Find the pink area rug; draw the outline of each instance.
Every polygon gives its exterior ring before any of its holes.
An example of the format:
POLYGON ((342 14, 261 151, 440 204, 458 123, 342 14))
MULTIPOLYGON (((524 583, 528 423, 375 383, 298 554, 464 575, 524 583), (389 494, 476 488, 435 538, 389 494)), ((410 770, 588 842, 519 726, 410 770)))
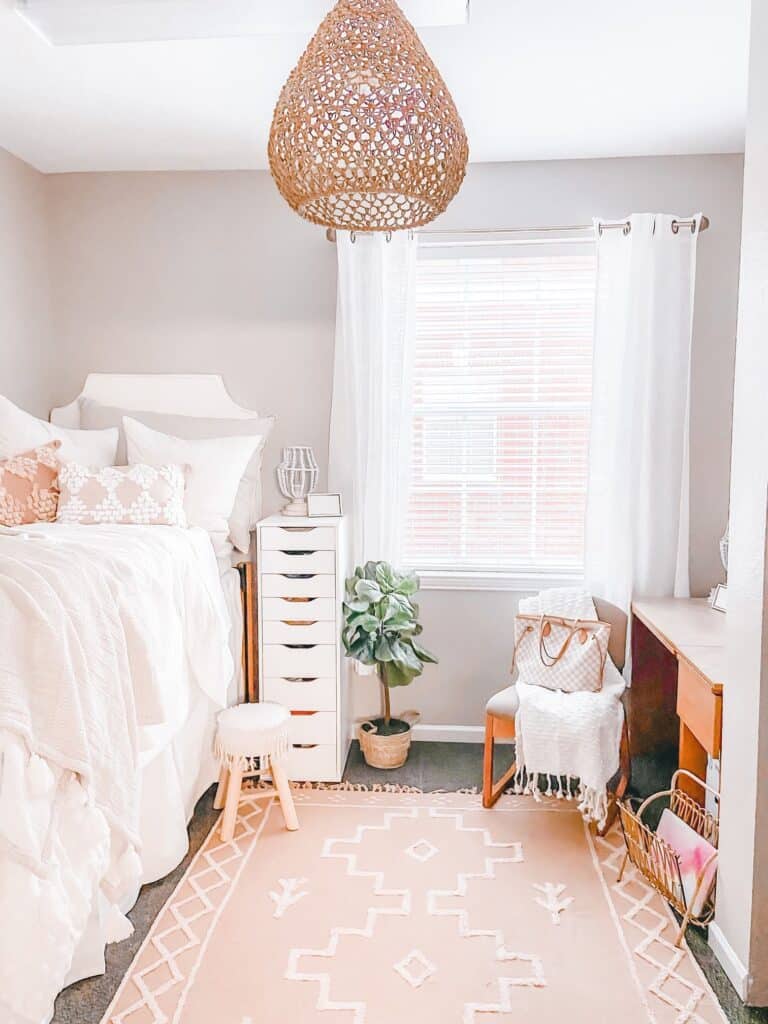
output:
POLYGON ((688 949, 674 949, 674 926, 663 901, 630 870, 621 884, 615 882, 623 848, 619 832, 594 840, 570 802, 507 796, 487 812, 477 796, 298 789, 295 794, 302 829, 286 833, 275 798, 254 793, 242 802, 234 841, 222 845, 215 828, 153 926, 102 1024, 420 1024, 582 1024, 614 1021, 621 1024, 721 1024, 725 1019, 688 949))

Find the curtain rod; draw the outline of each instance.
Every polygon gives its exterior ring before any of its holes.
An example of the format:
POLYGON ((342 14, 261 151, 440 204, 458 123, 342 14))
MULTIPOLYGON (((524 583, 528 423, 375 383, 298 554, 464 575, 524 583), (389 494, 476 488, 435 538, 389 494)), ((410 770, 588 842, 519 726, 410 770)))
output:
MULTIPOLYGON (((536 227, 495 229, 470 228, 466 229, 416 229, 415 233, 422 235, 475 235, 506 234, 548 232, 561 232, 593 231, 593 224, 575 225, 545 226, 536 227)), ((629 220, 599 222, 601 230, 610 229, 622 229, 626 235, 630 232, 631 225, 629 220)), ((681 228, 688 228, 693 232, 696 227, 696 219, 692 218, 672 220, 672 231, 677 234, 681 228)), ((700 232, 706 231, 710 225, 710 220, 706 215, 702 215, 699 227, 700 232)), ((335 243, 337 235, 336 228, 327 228, 326 237, 328 241, 335 243)))

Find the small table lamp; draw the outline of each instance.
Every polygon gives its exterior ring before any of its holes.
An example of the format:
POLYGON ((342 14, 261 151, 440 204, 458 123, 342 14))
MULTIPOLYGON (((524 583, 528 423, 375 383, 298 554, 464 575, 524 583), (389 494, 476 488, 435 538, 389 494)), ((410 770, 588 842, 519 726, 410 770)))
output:
POLYGON ((318 477, 318 466, 311 447, 294 446, 283 448, 283 459, 277 470, 278 482, 282 495, 290 500, 281 513, 287 516, 307 516, 308 511, 306 497, 316 489, 318 477))

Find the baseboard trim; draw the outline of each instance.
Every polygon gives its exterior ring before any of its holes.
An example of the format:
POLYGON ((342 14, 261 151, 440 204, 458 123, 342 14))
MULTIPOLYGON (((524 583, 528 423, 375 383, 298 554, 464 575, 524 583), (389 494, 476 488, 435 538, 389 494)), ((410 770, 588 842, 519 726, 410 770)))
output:
POLYGON ((749 974, 748 970, 737 955, 716 922, 709 924, 709 932, 708 943, 734 987, 742 1002, 746 1002, 748 991, 749 974))
MULTIPOLYGON (((413 741, 432 742, 475 743, 483 744, 484 740, 484 726, 448 725, 432 725, 424 723, 415 725, 413 729, 413 741)), ((358 724, 351 725, 351 738, 356 739, 358 724)))

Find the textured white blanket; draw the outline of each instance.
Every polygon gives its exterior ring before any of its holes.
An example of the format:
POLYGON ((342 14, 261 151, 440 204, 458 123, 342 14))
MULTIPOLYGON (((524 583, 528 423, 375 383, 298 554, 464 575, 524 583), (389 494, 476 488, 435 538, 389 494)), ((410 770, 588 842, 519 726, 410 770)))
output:
MULTIPOLYGON (((100 890, 108 899, 124 887, 126 873, 139 877, 138 822, 140 771, 139 726, 171 727, 184 721, 195 684, 223 707, 233 668, 228 642, 229 625, 212 545, 203 531, 153 527, 74 527, 53 524, 0 535, 0 916, 19 925, 0 930, 0 1018, 40 1024, 69 971, 72 955, 100 890)), ((115 937, 121 936, 120 916, 114 906, 115 937)))
MULTIPOLYGON (((586 818, 604 824, 607 812, 607 784, 619 768, 619 751, 624 711, 620 700, 626 684, 609 657, 606 662, 602 690, 598 693, 563 693, 528 684, 521 676, 517 683, 520 705, 516 718, 516 757, 518 768, 516 788, 540 798, 540 782, 547 781, 547 792, 570 798, 573 784, 578 784, 579 807, 586 818)), ((528 614, 551 614, 570 619, 596 619, 597 615, 590 593, 574 588, 558 588, 544 591, 537 596, 520 601, 520 612, 528 614)))

